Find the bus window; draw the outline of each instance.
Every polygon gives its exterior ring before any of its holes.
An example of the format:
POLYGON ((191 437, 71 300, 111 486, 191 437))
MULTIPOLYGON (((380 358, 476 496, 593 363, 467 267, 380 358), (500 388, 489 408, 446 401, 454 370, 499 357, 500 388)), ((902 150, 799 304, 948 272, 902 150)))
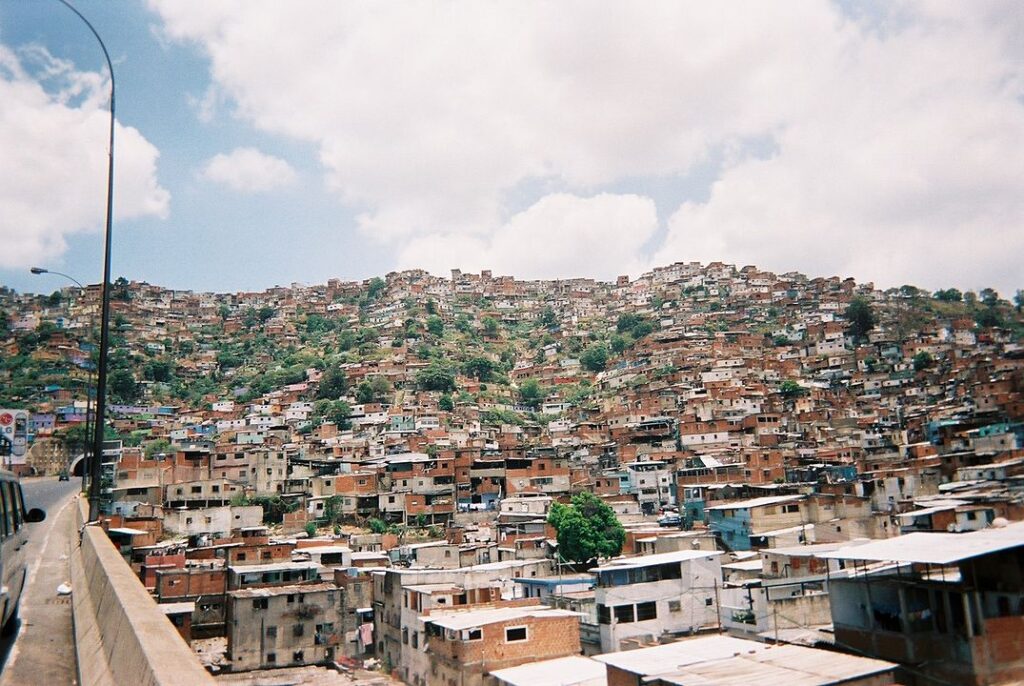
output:
POLYGON ((3 529, 2 534, 4 538, 14 533, 14 524, 12 504, 10 500, 10 489, 7 487, 9 482, 0 482, 0 504, 2 504, 3 514, 2 520, 3 522, 3 529))
POLYGON ((24 522, 26 510, 23 498, 23 491, 19 482, 15 488, 15 494, 16 494, 18 518, 19 523, 24 522))
POLYGON ((10 489, 10 500, 14 517, 14 522, 15 530, 20 529, 24 522, 24 515, 23 506, 21 502, 20 493, 21 489, 20 484, 13 482, 6 482, 6 486, 10 489))

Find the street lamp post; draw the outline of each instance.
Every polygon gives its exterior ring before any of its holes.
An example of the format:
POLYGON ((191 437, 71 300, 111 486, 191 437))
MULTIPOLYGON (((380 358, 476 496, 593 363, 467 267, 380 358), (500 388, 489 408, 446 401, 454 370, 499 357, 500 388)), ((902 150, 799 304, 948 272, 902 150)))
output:
POLYGON ((106 401, 106 389, 109 342, 110 286, 112 230, 115 114, 115 80, 113 67, 105 44, 91 23, 67 0, 58 0, 83 21, 97 40, 103 52, 107 64, 110 77, 110 103, 107 194, 104 264, 102 287, 101 328, 96 394, 96 420, 93 427, 94 431, 89 496, 89 521, 98 520, 100 501, 102 496, 101 479, 106 401))
MULTIPOLYGON (((83 475, 88 476, 89 472, 86 471, 91 465, 92 460, 90 446, 90 442, 92 438, 92 433, 90 430, 91 422, 90 418, 91 414, 91 398, 90 393, 95 384, 95 376, 92 370, 90 370, 89 382, 86 389, 86 410, 85 429, 86 443, 83 447, 83 453, 85 461, 85 469, 83 469, 83 475)), ((39 267, 33 267, 29 270, 35 275, 51 274, 63 277, 67 279, 76 285, 84 292, 85 288, 77 279, 67 274, 39 267)), ((94 325, 93 316, 89 317, 89 338, 92 339, 94 331, 94 325)), ((85 482, 89 482, 86 477, 85 482)))

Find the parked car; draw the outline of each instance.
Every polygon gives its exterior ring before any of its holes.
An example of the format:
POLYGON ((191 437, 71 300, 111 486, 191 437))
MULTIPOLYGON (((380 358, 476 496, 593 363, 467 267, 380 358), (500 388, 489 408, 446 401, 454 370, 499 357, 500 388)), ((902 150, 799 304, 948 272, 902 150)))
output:
POLYGON ((658 519, 658 524, 662 527, 679 527, 682 523, 682 519, 678 513, 667 513, 658 519))
POLYGON ((34 508, 26 512, 21 485, 14 474, 8 471, 0 470, 0 577, 2 584, 0 591, 0 634, 9 635, 18 628, 18 618, 21 598, 27 576, 27 560, 25 547, 29 538, 30 528, 26 525, 43 521, 46 515, 42 509, 34 508))
POLYGON ((59 481, 69 481, 70 477, 68 472, 65 468, 65 470, 61 470, 59 474, 59 481))

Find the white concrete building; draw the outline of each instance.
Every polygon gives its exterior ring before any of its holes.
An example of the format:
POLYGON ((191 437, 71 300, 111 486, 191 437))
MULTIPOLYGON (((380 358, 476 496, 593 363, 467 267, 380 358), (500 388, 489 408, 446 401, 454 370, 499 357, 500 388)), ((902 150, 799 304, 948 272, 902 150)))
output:
POLYGON ((721 583, 721 552, 690 550, 614 560, 596 569, 597 580, 595 599, 603 653, 654 644, 665 634, 679 635, 718 624, 717 590, 721 583))

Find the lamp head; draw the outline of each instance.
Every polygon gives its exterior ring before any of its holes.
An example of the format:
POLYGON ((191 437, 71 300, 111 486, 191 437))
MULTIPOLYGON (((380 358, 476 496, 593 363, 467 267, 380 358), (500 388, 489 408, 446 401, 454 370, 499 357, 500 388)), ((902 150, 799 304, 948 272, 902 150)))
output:
POLYGON ((30 270, 32 274, 38 275, 48 273, 49 270, 39 267, 32 267, 30 270))

